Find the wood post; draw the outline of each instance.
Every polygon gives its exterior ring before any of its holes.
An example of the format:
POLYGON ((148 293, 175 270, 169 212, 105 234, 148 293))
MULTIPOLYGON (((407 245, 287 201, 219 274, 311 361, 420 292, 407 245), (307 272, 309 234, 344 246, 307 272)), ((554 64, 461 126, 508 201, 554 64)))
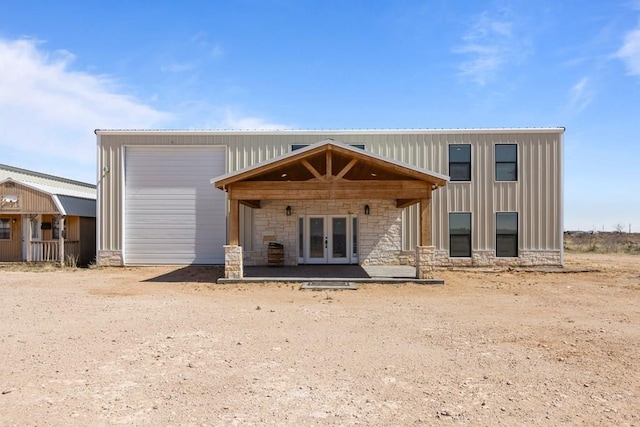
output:
POLYGON ((236 199, 229 199, 229 245, 239 245, 239 201, 236 199))
POLYGON ((60 259, 60 266, 63 267, 65 266, 64 240, 65 221, 65 217, 60 215, 58 219, 59 223, 58 232, 59 235, 58 240, 60 259))
POLYGON ((25 216, 26 230, 26 261, 31 263, 32 259, 32 230, 33 224, 32 226, 33 217, 31 216, 25 216))
POLYGON ((420 228, 421 232, 420 237, 420 246, 432 246, 432 230, 431 197, 420 200, 420 228))

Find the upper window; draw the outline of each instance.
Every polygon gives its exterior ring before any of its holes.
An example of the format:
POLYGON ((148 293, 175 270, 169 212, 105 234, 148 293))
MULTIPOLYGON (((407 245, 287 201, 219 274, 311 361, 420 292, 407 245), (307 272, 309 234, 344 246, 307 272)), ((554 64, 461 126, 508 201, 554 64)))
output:
POLYGON ((450 213, 449 216, 450 252, 450 257, 471 257, 471 213, 450 213))
POLYGON ((453 144, 449 146, 449 171, 450 181, 471 181, 471 144, 453 144))
POLYGON ((517 144, 495 144, 495 177, 496 181, 517 181, 517 144))
MULTIPOLYGON (((310 145, 308 144, 292 144, 291 147, 291 151, 295 151, 306 147, 310 145)), ((351 146, 355 148, 359 148, 360 149, 365 150, 365 144, 348 144, 351 146)))
POLYGON ((0 240, 10 240, 11 238, 11 224, 10 219, 0 219, 0 240))
POLYGON ((518 214, 514 212, 502 212, 500 213, 496 213, 496 257, 518 257, 518 214))

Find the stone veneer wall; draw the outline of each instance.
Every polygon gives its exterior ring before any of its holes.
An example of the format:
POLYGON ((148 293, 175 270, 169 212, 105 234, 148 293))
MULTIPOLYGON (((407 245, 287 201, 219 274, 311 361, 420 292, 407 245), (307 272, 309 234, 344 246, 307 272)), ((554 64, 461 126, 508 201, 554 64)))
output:
POLYGON ((456 258, 458 257, 450 258, 448 250, 435 250, 435 265, 444 267, 499 266, 557 266, 561 265, 561 254, 559 250, 555 251, 519 251, 519 257, 495 257, 495 251, 472 251, 472 257, 456 258))
POLYGON ((117 250, 113 251, 101 250, 103 251, 98 251, 96 259, 98 266, 109 267, 122 266, 124 265, 123 260, 122 251, 117 250))
POLYGON ((243 278, 243 256, 242 247, 237 245, 224 245, 225 255, 225 278, 230 279, 238 279, 243 278))
POLYGON ((359 227, 359 265, 388 265, 413 264, 415 254, 402 250, 401 236, 402 224, 401 216, 402 210, 395 207, 395 201, 389 200, 312 200, 308 201, 262 201, 261 208, 254 211, 254 250, 245 252, 244 257, 245 265, 266 265, 268 260, 268 244, 273 241, 284 244, 285 265, 297 265, 298 231, 298 219, 300 215, 318 214, 323 215, 357 215, 359 227), (284 212, 287 206, 292 206, 292 215, 287 217, 284 212), (370 207, 370 215, 364 215, 364 207, 367 203, 370 207))

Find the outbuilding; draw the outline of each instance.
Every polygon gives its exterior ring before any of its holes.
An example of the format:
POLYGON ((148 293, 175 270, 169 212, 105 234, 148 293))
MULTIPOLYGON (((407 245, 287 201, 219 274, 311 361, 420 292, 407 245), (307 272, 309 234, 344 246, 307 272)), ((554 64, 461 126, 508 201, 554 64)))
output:
POLYGON ((53 262, 62 264, 87 265, 95 260, 96 210, 96 186, 94 185, 6 165, 0 164, 0 262, 53 262))
POLYGON ((227 264, 227 277, 242 276, 242 265, 268 265, 269 244, 276 243, 284 248, 283 264, 344 263, 367 265, 414 265, 427 276, 434 266, 531 265, 562 265, 562 160, 564 128, 515 129, 256 131, 172 131, 98 130, 98 219, 97 256, 100 265, 195 264, 227 264))

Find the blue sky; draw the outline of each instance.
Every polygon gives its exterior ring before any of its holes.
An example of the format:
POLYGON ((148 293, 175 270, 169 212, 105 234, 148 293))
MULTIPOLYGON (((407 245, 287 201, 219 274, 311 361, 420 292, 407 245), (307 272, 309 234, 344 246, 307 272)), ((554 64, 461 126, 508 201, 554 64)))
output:
POLYGON ((0 163, 95 183, 95 128, 241 129, 565 127, 565 229, 612 230, 618 223, 640 232, 640 0, 616 1, 470 1, 456 0, 412 1, 265 0, 207 1, 69 1, 0 0, 0 163))

